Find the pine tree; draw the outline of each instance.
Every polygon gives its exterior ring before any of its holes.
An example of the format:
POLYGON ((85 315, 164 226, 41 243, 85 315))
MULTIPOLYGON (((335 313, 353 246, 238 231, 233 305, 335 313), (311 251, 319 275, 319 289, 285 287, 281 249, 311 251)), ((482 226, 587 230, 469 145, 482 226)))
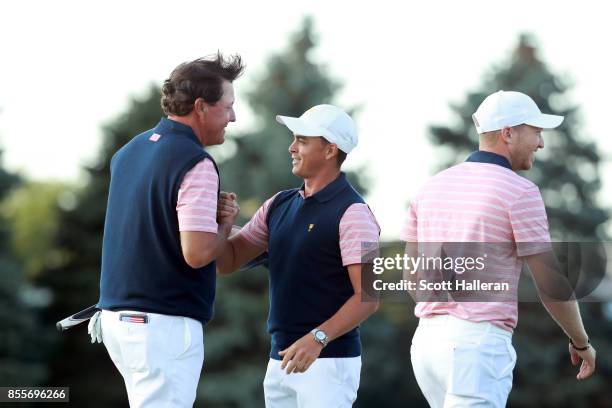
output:
MULTIPOLYGON (((522 35, 511 57, 502 65, 493 68, 484 82, 477 90, 468 93, 465 102, 450 106, 458 118, 457 126, 434 126, 430 127, 431 139, 445 155, 444 168, 464 160, 470 152, 478 149, 478 137, 471 116, 486 96, 498 90, 520 91, 532 97, 543 112, 566 116, 564 122, 556 130, 544 132, 545 148, 537 154, 534 168, 522 174, 539 186, 545 203, 553 241, 595 241, 605 239, 604 223, 610 218, 607 211, 598 205, 597 194, 601 186, 600 175, 601 157, 594 142, 590 141, 582 132, 578 109, 567 95, 572 86, 568 81, 552 72, 546 63, 540 59, 533 38, 528 35, 522 35)), ((524 407, 586 407, 607 406, 611 396, 601 377, 596 376, 587 383, 576 383, 576 369, 570 365, 566 338, 538 302, 519 302, 519 324, 513 340, 518 353, 518 360, 514 375, 514 387, 509 399, 509 406, 524 407)), ((601 303, 582 303, 581 308, 585 326, 598 350, 598 357, 611 353, 608 340, 612 334, 608 324, 602 325, 601 303)), ((598 372, 610 372, 611 364, 601 357, 598 362, 598 372)), ((522 277, 521 289, 529 285, 529 278, 522 277)), ((590 277, 599 283, 601 276, 590 277)))
MULTIPOLYGON (((316 44, 313 31, 312 20, 307 18, 299 31, 292 35, 287 48, 279 53, 268 58, 266 65, 267 69, 253 85, 247 97, 249 103, 258 119, 258 126, 254 131, 237 135, 229 141, 236 144, 235 155, 220 163, 221 188, 238 192, 241 209, 241 218, 238 223, 245 223, 265 200, 282 190, 298 187, 302 182, 292 174, 288 149, 293 137, 289 130, 275 121, 276 115, 298 116, 314 105, 333 102, 333 95, 339 88, 339 84, 327 75, 325 68, 312 61, 310 55, 316 44)), ((263 405, 262 384, 268 359, 270 345, 265 323, 268 309, 268 278, 264 267, 218 278, 218 294, 216 302, 216 316, 207 329, 206 338, 207 361, 200 388, 200 393, 209 406, 227 407, 232 406, 250 407, 263 405)), ((347 176, 361 193, 366 193, 353 172, 347 176)))
MULTIPOLYGON (((44 363, 45 346, 48 339, 48 330, 40 326, 36 309, 28 300, 27 295, 29 286, 21 266, 17 261, 12 251, 10 223, 4 213, 0 211, 0 383, 4 386, 32 386, 41 384, 47 374, 44 363)), ((4 170, 1 165, 2 150, 0 153, 0 202, 6 199, 7 195, 21 182, 19 177, 4 170)))
MULTIPOLYGON (((82 190, 75 192, 77 204, 73 209, 64 209, 59 212, 59 228, 55 241, 55 251, 60 259, 55 267, 45 270, 37 280, 38 284, 50 288, 53 292, 53 301, 45 312, 45 325, 52 327, 59 320, 97 302, 99 295, 100 261, 103 229, 110 178, 110 159, 115 152, 137 134, 154 126, 161 116, 160 99, 161 95, 158 87, 152 86, 145 98, 132 100, 126 112, 104 128, 104 139, 96 163, 86 169, 89 182, 82 190)), ((57 336, 57 344, 49 361, 50 376, 48 385, 62 385, 71 387, 71 402, 92 407, 127 406, 127 394, 121 377, 108 356, 104 346, 99 344, 91 345, 85 323, 57 336)))
MULTIPOLYGON (((311 20, 306 19, 303 27, 290 40, 287 50, 270 58, 267 64, 269 68, 254 85, 247 98, 260 122, 257 131, 238 135, 225 143, 237 146, 234 156, 219 161, 222 189, 239 193, 243 215, 240 222, 245 222, 264 200, 280 190, 299 186, 300 181, 291 174, 290 159, 287 150, 292 138, 287 129, 274 121, 276 114, 299 115, 313 105, 330 102, 339 85, 327 77, 325 69, 312 62, 309 55, 314 45, 311 20)), ((45 271, 39 282, 53 289, 54 300, 46 315, 48 325, 97 301, 103 225, 109 184, 109 165, 111 156, 135 135, 155 125, 161 116, 159 87, 154 86, 144 100, 133 100, 125 114, 104 129, 104 142, 95 165, 87 169, 89 182, 85 188, 77 193, 77 207, 71 210, 63 210, 60 215, 60 230, 56 240, 57 251, 62 254, 64 260, 57 268, 45 271)), ((215 319, 205 328, 205 361, 197 402, 211 407, 258 406, 263 405, 262 384, 269 353, 269 336, 266 331, 267 303, 267 276, 264 268, 218 278, 215 319)), ((71 401, 88 401, 88 406, 95 407, 126 405, 127 399, 122 381, 102 346, 90 344, 83 324, 60 336, 60 342, 50 363, 51 375, 49 383, 71 385, 71 401)), ((213 157, 220 156, 222 147, 209 149, 213 157)), ((363 194, 353 174, 348 175, 363 194)))
POLYGON ((478 148, 478 137, 471 116, 486 96, 498 90, 510 90, 522 92, 532 97, 543 112, 566 116, 560 127, 544 133, 545 148, 537 154, 534 168, 522 175, 528 178, 540 187, 546 207, 553 237, 562 240, 588 240, 605 238, 604 225, 610 216, 597 203, 597 193, 601 187, 600 171, 601 157, 594 143, 582 133, 578 109, 566 96, 571 88, 567 80, 552 73, 548 67, 539 57, 532 37, 522 34, 518 45, 509 61, 502 66, 494 68, 480 88, 468 94, 464 103, 450 106, 459 119, 458 126, 434 126, 430 127, 432 143, 442 146, 448 159, 442 166, 447 167, 465 159, 469 153, 478 148))

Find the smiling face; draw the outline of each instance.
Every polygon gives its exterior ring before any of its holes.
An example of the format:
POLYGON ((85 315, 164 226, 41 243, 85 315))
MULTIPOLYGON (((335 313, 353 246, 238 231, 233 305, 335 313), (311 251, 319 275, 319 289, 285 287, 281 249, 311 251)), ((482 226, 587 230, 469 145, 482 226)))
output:
POLYGON ((330 145, 324 142, 321 137, 307 137, 295 135, 293 141, 288 149, 292 160, 292 173, 297 176, 306 179, 315 176, 321 169, 330 164, 329 155, 330 145))
POLYGON ((234 91, 232 83, 224 79, 222 85, 223 94, 219 101, 213 104, 209 104, 200 99, 195 103, 195 110, 200 109, 197 116, 197 126, 202 143, 206 146, 218 145, 224 142, 225 129, 229 122, 236 122, 236 116, 233 108, 234 100, 234 91))
POLYGON ((522 125, 511 128, 510 133, 512 137, 512 143, 508 144, 509 149, 510 161, 514 171, 531 169, 535 160, 535 154, 538 149, 544 148, 544 142, 541 133, 543 129, 527 125, 522 125))

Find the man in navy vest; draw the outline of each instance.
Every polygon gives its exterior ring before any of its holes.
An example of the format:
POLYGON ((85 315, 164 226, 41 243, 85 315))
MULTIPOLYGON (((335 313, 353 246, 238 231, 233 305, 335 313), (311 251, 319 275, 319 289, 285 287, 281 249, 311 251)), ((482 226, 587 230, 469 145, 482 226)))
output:
POLYGON ((233 81, 242 73, 243 66, 239 56, 226 58, 218 54, 179 65, 164 83, 161 104, 166 116, 154 128, 136 136, 113 156, 111 163, 111 178, 103 241, 99 306, 102 310, 100 317, 95 316, 90 324, 92 340, 103 341, 112 360, 124 378, 131 407, 185 407, 193 405, 204 357, 203 326, 212 318, 215 293, 216 260, 227 238, 238 211, 233 196, 227 196, 223 212, 218 214, 219 177, 214 160, 202 147, 224 143, 225 126, 235 121, 233 81))
POLYGON ((305 181, 301 188, 282 191, 266 201, 244 228, 228 240, 222 255, 216 260, 219 273, 229 273, 267 250, 269 254, 270 306, 268 329, 271 334, 271 353, 264 384, 266 406, 275 408, 294 407, 350 407, 356 399, 361 367, 361 345, 358 325, 378 308, 377 301, 362 302, 361 285, 361 271, 364 261, 362 248, 378 244, 379 228, 375 218, 362 198, 348 182, 340 167, 346 156, 357 144, 357 135, 353 121, 343 110, 331 105, 317 105, 298 118, 277 116, 277 120, 293 131, 294 139, 289 148, 294 174, 305 181))

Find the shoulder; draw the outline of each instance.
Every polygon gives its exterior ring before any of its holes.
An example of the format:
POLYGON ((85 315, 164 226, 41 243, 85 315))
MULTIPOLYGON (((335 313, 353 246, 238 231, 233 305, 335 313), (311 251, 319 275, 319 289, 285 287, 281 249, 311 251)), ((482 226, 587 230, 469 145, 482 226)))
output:
POLYGON ((297 194, 299 194, 299 188, 293 188, 295 189, 283 190, 277 193, 269 199, 271 205, 277 205, 288 200, 292 198, 297 194))

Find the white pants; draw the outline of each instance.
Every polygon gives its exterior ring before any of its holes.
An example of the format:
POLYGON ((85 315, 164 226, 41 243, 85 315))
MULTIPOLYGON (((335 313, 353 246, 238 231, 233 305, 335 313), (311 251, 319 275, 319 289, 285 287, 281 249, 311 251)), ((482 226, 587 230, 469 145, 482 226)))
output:
POLYGON ((351 407, 356 399, 359 385, 361 365, 361 357, 353 357, 349 358, 317 358, 306 372, 288 374, 280 368, 281 361, 272 359, 269 361, 264 381, 265 407, 270 408, 340 408, 351 407))
POLYGON ((149 313, 126 311, 112 311, 102 310, 101 323, 103 341, 112 360, 125 381, 130 407, 192 407, 195 400, 197 387, 204 359, 203 330, 200 322, 190 318, 149 313), (148 323, 139 323, 120 320, 120 314, 127 314, 147 315, 148 323))
POLYGON ((421 318, 413 339, 411 349, 411 359, 416 379, 422 392, 432 408, 469 407, 504 407, 512 385, 512 372, 516 362, 516 354, 511 342, 512 334, 487 322, 475 323, 460 319, 450 315, 443 315, 429 318, 421 318))

